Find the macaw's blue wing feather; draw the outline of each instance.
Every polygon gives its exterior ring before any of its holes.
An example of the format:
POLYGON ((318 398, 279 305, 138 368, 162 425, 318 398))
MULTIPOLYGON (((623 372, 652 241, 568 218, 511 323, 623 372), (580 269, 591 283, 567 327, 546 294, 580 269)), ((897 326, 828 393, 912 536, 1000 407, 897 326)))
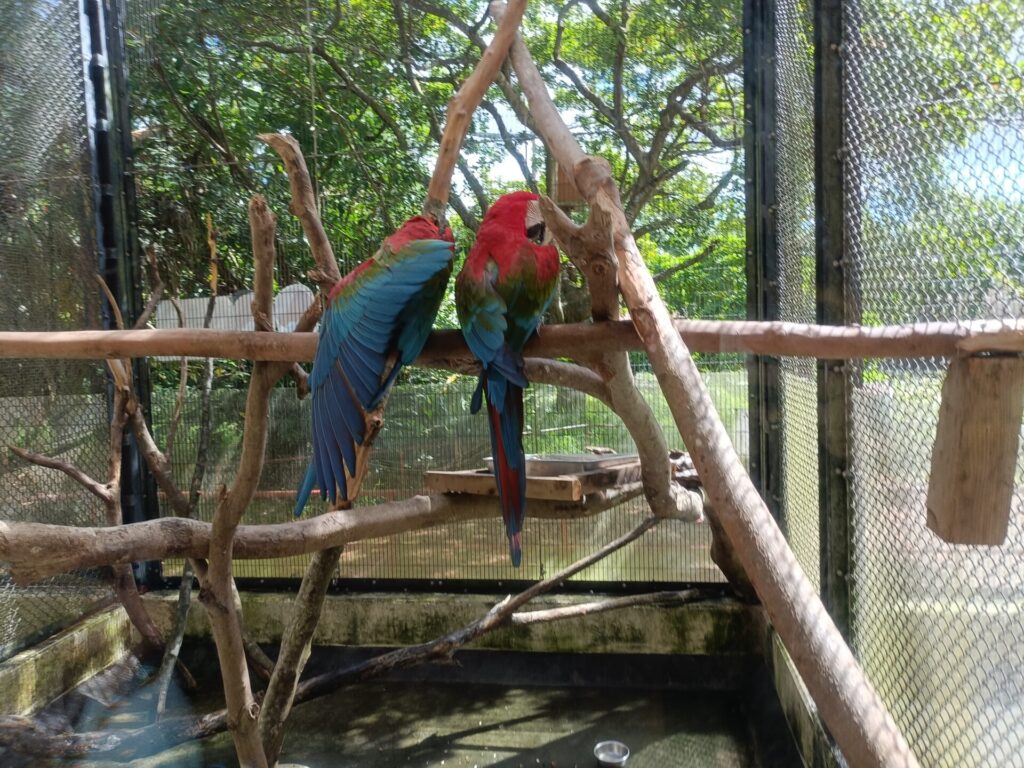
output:
POLYGON ((321 321, 319 343, 309 380, 312 393, 312 425, 313 463, 301 486, 295 509, 296 516, 300 515, 312 490, 313 478, 319 484, 321 496, 334 503, 347 497, 347 480, 356 474, 356 448, 365 441, 365 414, 381 403, 402 365, 416 358, 425 343, 441 300, 453 257, 453 243, 441 240, 413 240, 392 254, 386 247, 350 274, 331 300, 321 321), (385 378, 385 370, 392 355, 396 362, 385 378), (409 330, 408 324, 416 323, 419 327, 409 330))
MULTIPOLYGON (((523 422, 523 390, 528 386, 521 351, 509 345, 508 340, 516 319, 510 316, 507 300, 496 290, 497 268, 491 261, 476 279, 467 269, 462 272, 456 285, 456 303, 464 338, 471 351, 482 363, 480 379, 470 403, 471 412, 478 413, 486 396, 495 477, 513 565, 519 567, 521 560, 521 537, 526 505, 526 484, 525 455, 522 442, 523 422)), ((514 287, 506 297, 513 302, 517 295, 514 287)))
POLYGON ((483 272, 482 279, 476 281, 465 271, 460 274, 456 295, 458 313, 463 335, 470 350, 480 362, 484 371, 500 372, 502 376, 486 377, 482 371, 480 381, 471 401, 471 413, 477 413, 482 405, 481 394, 486 381, 489 400, 501 410, 504 402, 505 382, 509 381, 524 389, 528 385, 523 369, 523 360, 521 354, 509 346, 505 340, 508 327, 506 302, 494 287, 497 269, 492 262, 483 272))
POLYGON ((411 363, 419 356, 431 332, 435 318, 442 302, 451 272, 450 267, 429 278, 420 292, 418 300, 407 304, 403 309, 398 318, 399 333, 396 342, 397 360, 380 389, 378 396, 370 405, 371 409, 376 408, 387 393, 403 366, 411 363))

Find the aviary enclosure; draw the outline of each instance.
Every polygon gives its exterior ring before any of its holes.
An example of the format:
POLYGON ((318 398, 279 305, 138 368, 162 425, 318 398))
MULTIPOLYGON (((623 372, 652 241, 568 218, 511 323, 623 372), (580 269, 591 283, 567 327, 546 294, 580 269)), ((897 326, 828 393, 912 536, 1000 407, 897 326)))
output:
POLYGON ((1024 12, 1017 4, 880 0, 633 2, 254 2, 6 0, 0 24, 0 216, 0 442, 0 754, 3 764, 275 765, 592 764, 599 739, 627 741, 630 765, 1024 766, 1024 468, 1020 445, 1024 373, 1024 12), (525 450, 539 457, 529 481, 522 566, 512 568, 494 493, 486 419, 468 413, 478 369, 459 332, 450 286, 429 341, 380 407, 367 410, 349 499, 333 511, 316 499, 298 521, 290 513, 310 453, 309 369, 324 295, 404 220, 420 212, 452 225, 460 264, 491 201, 512 189, 533 189, 563 258, 558 292, 538 336, 526 347, 525 450))

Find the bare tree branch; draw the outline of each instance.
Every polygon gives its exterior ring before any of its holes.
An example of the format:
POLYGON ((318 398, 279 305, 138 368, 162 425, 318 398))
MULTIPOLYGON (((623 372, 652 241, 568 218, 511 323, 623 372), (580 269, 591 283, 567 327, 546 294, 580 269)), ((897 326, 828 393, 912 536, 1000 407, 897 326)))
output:
POLYGON ((438 221, 443 221, 449 195, 452 168, 457 160, 473 114, 496 75, 516 34, 526 6, 526 0, 511 0, 491 42, 484 51, 473 71, 449 102, 445 130, 440 143, 439 152, 424 208, 424 213, 431 215, 438 221))
POLYGON ((632 607, 645 606, 674 607, 708 599, 708 590, 689 589, 678 591, 668 591, 626 596, 570 605, 556 608, 513 613, 509 620, 513 626, 524 626, 569 618, 577 618, 632 607))
POLYGON ((657 518, 647 518, 631 531, 553 575, 536 583, 514 596, 507 597, 495 606, 483 617, 475 622, 427 643, 401 648, 347 668, 324 673, 301 683, 296 694, 296 701, 300 702, 336 690, 340 685, 357 681, 433 659, 450 657, 458 648, 507 623, 515 612, 532 599, 551 590, 575 574, 596 563, 640 537, 657 523, 657 518))
POLYGON ((672 266, 660 271, 653 276, 653 280, 655 284, 661 284, 676 274, 692 267, 708 258, 717 248, 721 240, 715 239, 707 244, 701 252, 692 257, 672 266))
POLYGON ((535 193, 539 191, 538 184, 531 168, 524 155, 522 154, 495 106, 487 100, 483 100, 480 105, 490 114, 496 125, 504 146, 519 166, 520 170, 529 189, 535 193))
MULTIPOLYGON (((10 575, 17 585, 26 585, 61 572, 116 563, 185 557, 201 562, 210 553, 212 524, 186 518, 166 517, 117 528, 88 528, 0 520, 0 557, 10 563, 10 575), (37 547, 54 554, 42 560, 31 553, 37 547)), ((355 509, 331 511, 312 518, 282 524, 239 525, 234 542, 234 559, 262 559, 294 556, 364 540, 466 520, 494 518, 500 513, 492 498, 417 496, 408 499, 355 509)), ((581 503, 531 500, 531 515, 536 518, 573 519, 595 515, 638 495, 640 487, 627 486, 616 493, 590 494, 581 503)), ((197 575, 202 582, 205 576, 197 569, 197 575)))
MULTIPOLYGON (((993 319, 959 322, 929 322, 901 325, 862 327, 831 326, 773 321, 731 321, 674 319, 671 324, 692 351, 718 353, 729 352, 828 359, 956 357, 963 354, 1024 352, 1024 321, 1017 319, 993 319)), ((293 360, 313 361, 317 342, 316 334, 306 332, 315 326, 320 306, 316 301, 306 310, 310 320, 290 333, 262 333, 189 329, 122 331, 12 332, 0 331, 0 358, 69 359, 109 359, 127 357, 186 355, 237 360, 276 361, 290 366, 293 360)), ((631 321, 545 325, 541 334, 528 342, 523 353, 537 357, 565 357, 590 351, 639 350, 644 348, 631 321)), ((458 330, 434 330, 415 365, 428 366, 471 356, 458 330)))
POLYGON ((322 293, 326 295, 342 277, 336 261, 333 250, 320 219, 311 181, 305 161, 297 141, 289 134, 260 134, 258 138, 273 148, 284 162, 292 195, 290 210, 300 221, 311 251, 318 268, 311 276, 320 287, 322 293))
POLYGON ((105 503, 111 499, 111 489, 106 485, 98 482, 70 462, 36 453, 10 444, 8 449, 27 462, 40 466, 60 471, 105 503))
MULTIPOLYGON (((232 564, 235 533, 256 489, 263 468, 268 427, 270 393, 277 379, 272 373, 273 363, 256 363, 251 377, 245 412, 241 454, 235 479, 231 487, 223 492, 213 518, 208 573, 199 596, 209 615, 217 650, 224 687, 228 723, 241 765, 263 768, 267 763, 258 728, 259 706, 254 699, 247 667, 240 612, 236 602, 232 564)), ((275 260, 274 241, 275 219, 260 196, 253 196, 249 208, 255 266, 253 314, 258 327, 272 322, 272 273, 275 260)), ((319 223, 315 208, 309 209, 311 190, 296 190, 293 185, 293 198, 303 198, 299 213, 305 213, 304 228, 319 223)), ((315 246, 320 252, 318 260, 322 267, 336 267, 325 236, 315 246)), ((299 173, 304 171, 304 162, 299 154, 290 158, 299 173)), ((307 237, 314 248, 313 238, 307 231, 307 237)), ((272 145, 276 137, 266 137, 272 145)))

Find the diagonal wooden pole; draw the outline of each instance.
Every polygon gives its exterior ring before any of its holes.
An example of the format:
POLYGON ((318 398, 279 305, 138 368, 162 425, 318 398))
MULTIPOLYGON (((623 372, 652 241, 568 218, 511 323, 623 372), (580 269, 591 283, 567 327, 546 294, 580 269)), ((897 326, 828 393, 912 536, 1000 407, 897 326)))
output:
MULTIPOLYGON (((676 330, 632 236, 608 162, 585 155, 559 115, 527 47, 518 39, 511 50, 513 65, 540 132, 562 168, 572 169, 576 186, 592 208, 598 208, 614 222, 614 240, 619 262, 619 285, 681 435, 690 452, 718 519, 745 569, 771 621, 790 654, 830 730, 851 765, 917 767, 917 761, 901 733, 831 619, 738 458, 688 350, 676 330)), ((500 15, 502 2, 491 4, 492 15, 500 15)))

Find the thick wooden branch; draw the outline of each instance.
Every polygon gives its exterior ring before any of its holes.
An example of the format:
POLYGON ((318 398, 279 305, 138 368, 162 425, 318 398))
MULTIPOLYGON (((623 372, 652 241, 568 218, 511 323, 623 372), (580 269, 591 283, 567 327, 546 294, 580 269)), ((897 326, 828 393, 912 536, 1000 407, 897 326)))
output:
MULTIPOLYGON (((625 352, 604 352, 576 355, 598 374, 604 383, 609 405, 629 431, 639 454, 645 496, 652 511, 657 516, 681 516, 692 521, 700 520, 703 506, 700 499, 692 492, 674 483, 668 459, 668 449, 666 439, 650 405, 637 388, 628 356, 625 352)), ((593 208, 584 227, 577 226, 546 196, 541 201, 542 214, 562 250, 585 276, 590 290, 592 314, 595 320, 615 321, 619 316, 616 260, 611 219, 600 209, 593 208)))
POLYGON ((515 37, 527 4, 525 0, 511 0, 490 44, 486 48, 473 71, 449 102, 446 124, 423 212, 440 222, 444 220, 444 213, 448 200, 453 169, 460 155, 462 144, 471 122, 472 116, 500 68, 515 37))
POLYGON ((293 612, 264 699, 259 721, 260 732, 268 762, 272 765, 276 763, 284 742, 286 721, 290 714, 301 675, 312 649, 312 639, 321 615, 327 589, 336 572, 343 545, 315 552, 307 569, 295 599, 293 612))
POLYGON ((859 766, 918 766, 900 731, 843 640, 738 459, 686 345, 679 336, 640 255, 629 227, 607 162, 584 156, 555 108, 526 47, 518 40, 511 53, 516 73, 547 143, 562 167, 573 169, 576 185, 591 207, 602 208, 614 223, 621 290, 677 424, 720 521, 773 624, 795 662, 826 723, 850 763, 859 766), (543 126, 554 126, 550 135, 543 126))
MULTIPOLYGON (((282 372, 281 367, 271 363, 257 362, 252 372, 246 403, 241 452, 236 476, 230 488, 223 492, 212 520, 208 572, 199 596, 207 610, 217 650, 225 696, 227 719, 241 766, 263 768, 267 763, 258 728, 259 707, 254 698, 247 666, 240 608, 236 601, 232 562, 236 531, 257 487, 264 463, 269 417, 270 394, 279 376, 272 375, 272 369, 282 372)), ((254 197, 248 208, 257 276, 254 288, 253 310, 256 317, 266 314, 267 327, 271 327, 273 244, 276 219, 259 197, 254 197)), ((314 205, 313 211, 303 209, 308 221, 320 224, 314 205)), ((333 253, 325 264, 333 263, 333 253)))
POLYGON ((157 672, 154 676, 152 683, 156 688, 155 718, 159 720, 164 716, 166 701, 174 668, 177 663, 187 624, 188 615, 190 610, 194 576, 192 561, 186 559, 183 569, 180 584, 174 624, 165 648, 165 653, 157 672))
MULTIPOLYGON (((130 401, 127 384, 115 385, 112 402, 108 449, 108 497, 104 500, 107 526, 120 527, 123 522, 121 503, 121 478, 124 429, 129 418, 128 405, 130 401)), ((164 645, 163 638, 142 603, 130 563, 117 563, 112 565, 113 583, 114 589, 129 618, 142 637, 145 644, 153 651, 161 651, 164 645)))
MULTIPOLYGON (((959 323, 922 323, 881 327, 831 326, 783 322, 696 320, 675 319, 670 322, 691 351, 706 353, 738 353, 830 359, 857 359, 953 357, 967 354, 1024 352, 1024 320, 982 320, 959 323)), ((267 333, 193 329, 146 330, 118 331, 0 332, 0 358, 53 359, 104 359, 152 356, 184 356, 289 362, 314 360, 317 336, 310 332, 267 333)), ((617 322, 545 325, 539 335, 527 343, 524 354, 535 357, 567 357, 586 351, 638 351, 644 348, 632 322, 625 320, 617 322)), ((415 364, 422 365, 471 356, 458 329, 434 331, 415 364)))
POLYGON ((249 215, 254 266, 254 286, 251 310, 257 331, 273 331, 272 311, 273 305, 273 283, 275 252, 274 238, 276 230, 276 217, 270 210, 263 195, 252 195, 249 205, 249 215))
POLYGON ((529 381, 574 389, 589 395, 613 408, 607 385, 598 374, 586 367, 555 360, 527 357, 525 361, 525 371, 529 381))
MULTIPOLYGON (((209 555, 211 524, 200 521, 170 517, 118 527, 80 527, 0 520, 0 559, 9 563, 11 577, 22 586, 65 571, 116 563, 184 557, 201 560, 209 555)), ((497 502, 491 497, 427 495, 350 510, 338 510, 293 522, 238 526, 232 552, 236 559, 283 558, 364 540, 466 520, 492 518, 500 514, 497 502)), ((588 495, 582 504, 536 500, 531 500, 531 517, 572 520, 597 514, 639 495, 639 484, 615 490, 588 495)))
MULTIPOLYGON (((325 295, 340 280, 341 276, 330 242, 320 219, 311 179, 299 143, 291 136, 286 134, 268 133, 257 137, 268 144, 283 160, 288 177, 292 196, 290 210, 301 222, 305 236, 318 268, 311 274, 325 295)), ((293 357, 287 358, 288 362, 305 358, 293 357)))

